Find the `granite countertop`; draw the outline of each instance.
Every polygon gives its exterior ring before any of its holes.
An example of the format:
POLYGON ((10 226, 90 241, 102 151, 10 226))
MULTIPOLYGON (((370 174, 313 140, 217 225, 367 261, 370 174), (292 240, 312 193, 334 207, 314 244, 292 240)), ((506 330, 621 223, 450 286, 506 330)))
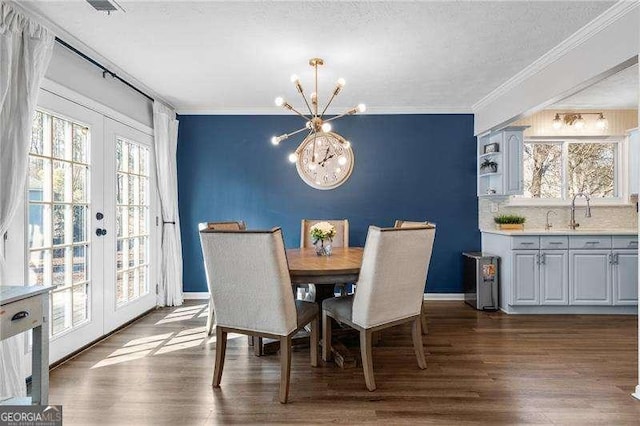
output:
POLYGON ((539 229, 526 229, 524 230, 508 230, 486 229, 479 230, 480 232, 500 235, 513 236, 527 236, 550 235, 623 235, 625 236, 638 235, 638 229, 610 229, 606 230, 600 229, 579 229, 575 230, 567 229, 553 229, 549 230, 539 229))

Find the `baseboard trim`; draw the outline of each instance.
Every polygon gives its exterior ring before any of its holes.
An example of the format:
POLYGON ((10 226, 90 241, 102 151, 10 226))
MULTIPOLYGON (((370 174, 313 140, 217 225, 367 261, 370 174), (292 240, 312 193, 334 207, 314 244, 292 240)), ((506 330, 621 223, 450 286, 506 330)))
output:
POLYGON ((632 394, 633 397, 639 400, 640 400, 640 383, 636 388, 635 393, 632 394))
POLYGON ((184 292, 183 295, 183 299, 186 300, 205 300, 209 299, 209 293, 207 292, 184 292))
POLYGON ((424 300, 435 301, 464 301, 464 293, 424 293, 424 300))
MULTIPOLYGON (((464 301, 464 293, 424 293, 424 300, 439 301, 464 301)), ((184 292, 183 295, 184 300, 205 300, 209 299, 209 292, 184 292)))

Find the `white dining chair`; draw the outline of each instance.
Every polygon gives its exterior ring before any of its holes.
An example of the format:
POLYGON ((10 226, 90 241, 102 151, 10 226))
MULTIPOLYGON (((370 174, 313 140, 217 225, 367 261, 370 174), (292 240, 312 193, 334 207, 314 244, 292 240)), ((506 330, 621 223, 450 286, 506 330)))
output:
POLYGON ((371 391, 376 389, 373 372, 372 355, 372 334, 377 331, 412 321, 412 339, 418 366, 422 369, 426 368, 421 331, 421 302, 435 235, 435 227, 426 225, 421 227, 393 228, 381 228, 370 226, 366 240, 360 274, 357 284, 357 290, 354 295, 323 300, 323 339, 322 356, 325 361, 329 360, 331 353, 331 318, 358 330, 360 335, 360 343, 363 369, 367 388, 371 391))
MULTIPOLYGON (((418 221, 414 221, 396 220, 394 226, 396 228, 404 228, 420 226, 431 226, 436 227, 435 223, 427 221, 420 222, 418 221)), ((424 295, 421 295, 421 328, 424 335, 428 334, 428 327, 426 307, 424 303, 424 295)))
POLYGON ((282 233, 279 227, 268 231, 200 230, 200 236, 208 281, 216 311, 216 348, 213 387, 220 387, 225 357, 227 333, 236 333, 278 339, 280 344, 280 363, 281 369, 279 399, 282 404, 287 402, 289 392, 292 337, 307 324, 311 324, 311 365, 315 367, 318 362, 318 307, 314 302, 294 301, 282 233))
MULTIPOLYGON (((211 230, 246 230, 246 225, 244 221, 226 221, 224 222, 203 222, 198 224, 199 231, 208 229, 211 230)), ((215 324, 215 313, 214 306, 211 295, 211 289, 209 286, 209 281, 207 280, 209 295, 208 311, 206 329, 207 335, 211 335, 215 324)), ((205 269, 205 275, 206 273, 206 267, 205 269)))

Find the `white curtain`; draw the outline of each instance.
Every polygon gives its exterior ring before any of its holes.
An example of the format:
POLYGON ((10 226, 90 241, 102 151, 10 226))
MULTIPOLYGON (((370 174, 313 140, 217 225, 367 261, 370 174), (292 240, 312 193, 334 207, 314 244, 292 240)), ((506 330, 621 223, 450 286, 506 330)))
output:
POLYGON ((178 209, 177 158, 177 144, 178 122, 175 111, 158 101, 154 101, 153 109, 156 168, 158 187, 160 197, 163 223, 162 234, 160 285, 160 304, 168 306, 178 306, 183 304, 182 281, 182 273, 183 269, 179 214, 178 209))
MULTIPOLYGON (((54 40, 54 36, 45 28, 29 19, 3 1, 0 1, 0 245, 5 242, 3 236, 8 229, 10 223, 20 204, 26 182, 28 157, 32 119, 40 85, 51 58, 54 40)), ((25 384, 24 345, 23 335, 1 341, 0 347, 0 396, 24 396, 26 392, 25 384)), ((0 247, 0 285, 6 285, 6 270, 3 247, 0 247)))

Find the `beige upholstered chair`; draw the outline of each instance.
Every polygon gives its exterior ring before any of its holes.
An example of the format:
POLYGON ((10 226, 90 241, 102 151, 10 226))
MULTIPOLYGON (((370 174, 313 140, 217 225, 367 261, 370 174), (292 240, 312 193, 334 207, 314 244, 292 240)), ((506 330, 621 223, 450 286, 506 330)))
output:
MULTIPOLYGON (((396 220, 394 227, 397 228, 404 228, 411 227, 422 226, 426 225, 436 227, 435 223, 427 221, 422 222, 412 221, 396 220)), ((421 296, 422 303, 421 316, 422 333, 426 335, 428 332, 427 316, 426 309, 423 299, 424 299, 424 295, 421 296)))
POLYGON ((209 285, 216 310, 216 352, 213 381, 213 387, 219 387, 224 363, 227 336, 228 332, 279 339, 281 372, 279 399, 283 404, 288 401, 291 355, 291 339, 294 334, 311 322, 311 366, 317 366, 318 356, 318 307, 314 302, 294 301, 282 233, 278 227, 268 231, 201 230, 200 235, 209 285))
MULTIPOLYGON (((207 229, 212 230, 246 230, 246 225, 244 221, 228 221, 226 222, 205 222, 199 223, 198 227, 199 231, 207 229)), ((215 322, 215 317, 214 306, 211 295, 211 289, 210 286, 208 289, 210 295, 208 309, 207 323, 206 328, 208 335, 211 335, 215 322)), ((209 287, 209 282, 207 278, 207 284, 209 287)), ((251 338, 249 343, 252 343, 251 338)), ((206 267, 205 272, 206 274, 206 267)))
MULTIPOLYGON (((336 229, 336 234, 331 243, 332 247, 349 247, 349 223, 347 219, 339 220, 333 220, 319 219, 315 220, 311 219, 303 219, 301 222, 301 228, 300 247, 303 248, 313 247, 313 242, 310 235, 310 228, 315 224, 319 222, 327 222, 333 225, 336 229)), ((316 292, 314 284, 308 284, 306 285, 299 285, 298 288, 305 288, 306 290, 305 300, 314 301, 316 292)), ((346 295, 346 286, 342 283, 336 283, 340 291, 341 295, 346 295)))
POLYGON ((412 337, 416 358, 421 369, 426 368, 421 333, 421 298, 426 278, 435 235, 435 227, 387 228, 383 229, 373 226, 369 228, 363 255, 362 266, 355 295, 323 300, 323 345, 322 354, 324 361, 328 360, 331 354, 331 318, 356 329, 360 332, 361 353, 366 385, 371 392, 376 389, 373 373, 372 356, 372 334, 376 331, 407 322, 413 322, 412 337))

